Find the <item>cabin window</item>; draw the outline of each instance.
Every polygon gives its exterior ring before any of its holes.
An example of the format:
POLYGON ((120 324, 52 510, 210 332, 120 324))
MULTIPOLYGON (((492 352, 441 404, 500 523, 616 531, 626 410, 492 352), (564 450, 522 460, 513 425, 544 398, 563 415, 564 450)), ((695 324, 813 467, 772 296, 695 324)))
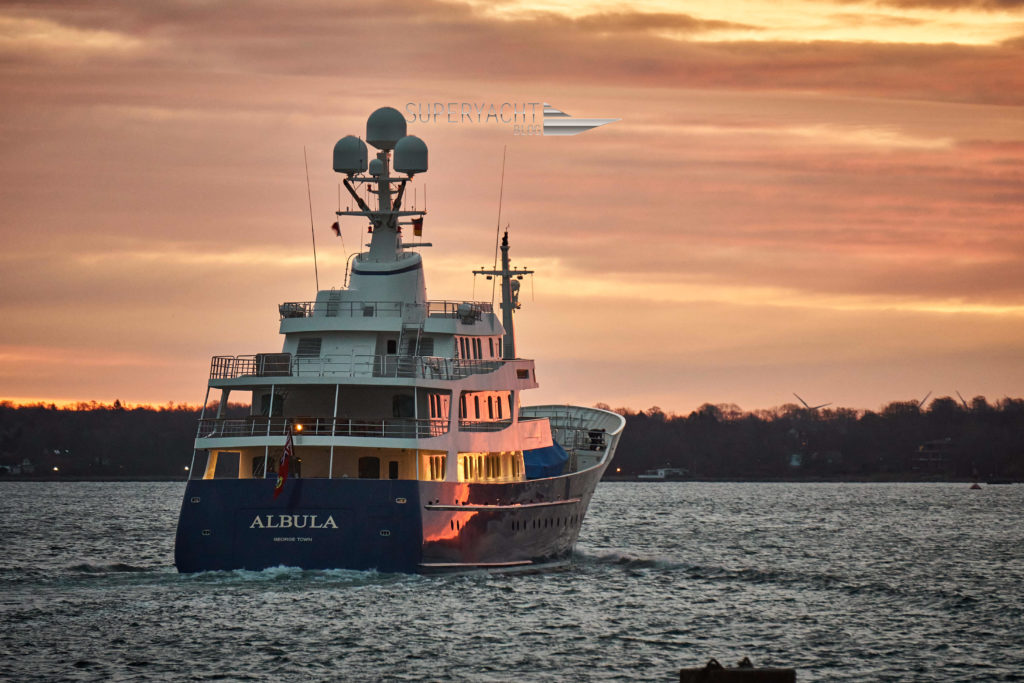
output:
POLYGON ((460 395, 460 418, 464 418, 468 417, 467 412, 467 407, 466 396, 464 393, 460 395))
POLYGON ((315 338, 299 338, 295 356, 304 357, 319 357, 321 354, 322 338, 317 337, 315 338))
POLYGON ((475 416, 478 420, 481 415, 480 406, 480 402, 478 394, 473 396, 475 412, 475 416))
POLYGON ((474 357, 478 359, 482 359, 482 340, 478 338, 473 340, 474 344, 474 353, 475 353, 474 357))
POLYGON ((388 339, 386 342, 386 354, 391 355, 397 355, 397 340, 393 339, 388 339))
POLYGON ((434 338, 430 337, 425 337, 420 340, 418 354, 416 355, 425 356, 435 356, 434 345, 434 338))
POLYGON ((272 405, 273 412, 272 417, 279 417, 283 416, 283 412, 284 394, 275 394, 271 402, 271 395, 268 393, 262 395, 260 404, 261 408, 260 413, 263 416, 268 416, 272 405))
POLYGON ((393 480, 399 478, 399 461, 388 461, 388 478, 393 480))
POLYGON ((497 416, 499 420, 503 418, 502 411, 502 401, 500 395, 495 402, 497 409, 497 416))
POLYGON ((488 339, 489 343, 489 354, 492 359, 494 356, 494 341, 493 337, 488 339))
POLYGON ((488 419, 494 419, 493 397, 488 395, 487 401, 488 419))
POLYGON ((529 379, 530 375, 529 373, 529 369, 517 369, 516 372, 517 379, 529 379))
POLYGON ((499 338, 498 341, 498 356, 501 357, 503 356, 503 340, 499 338))
POLYGON ((393 417, 400 418, 410 418, 414 416, 414 400, 411 395, 393 395, 393 417))

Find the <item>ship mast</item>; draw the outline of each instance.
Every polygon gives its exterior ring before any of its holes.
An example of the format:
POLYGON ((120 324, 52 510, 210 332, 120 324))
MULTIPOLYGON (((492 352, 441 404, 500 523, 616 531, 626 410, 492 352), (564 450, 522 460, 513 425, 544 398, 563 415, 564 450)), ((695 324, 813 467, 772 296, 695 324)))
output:
POLYGON ((513 323, 513 312, 521 307, 519 299, 520 280, 526 275, 532 275, 534 271, 523 268, 512 268, 510 264, 508 234, 507 229, 503 236, 501 244, 501 270, 474 270, 473 274, 501 278, 501 286, 502 298, 501 302, 502 322, 505 332, 502 347, 502 359, 507 360, 516 359, 514 328, 513 323))
POLYGON ((397 261, 402 251, 399 223, 399 218, 411 216, 422 217, 426 211, 402 211, 401 206, 406 185, 416 174, 427 171, 427 147, 417 136, 406 135, 406 122, 401 113, 389 106, 374 111, 367 121, 366 142, 378 149, 376 157, 367 164, 367 144, 353 136, 346 136, 336 144, 334 154, 334 170, 347 176, 342 181, 360 209, 335 212, 340 216, 362 216, 368 218, 371 224, 372 238, 364 260, 379 263, 397 261), (369 183, 371 187, 370 192, 377 195, 377 208, 371 208, 356 191, 353 182, 369 183), (394 170, 407 175, 391 175, 391 150, 394 150, 394 170), (392 183, 399 183, 392 200, 392 183), (369 175, 360 175, 368 171, 369 175))

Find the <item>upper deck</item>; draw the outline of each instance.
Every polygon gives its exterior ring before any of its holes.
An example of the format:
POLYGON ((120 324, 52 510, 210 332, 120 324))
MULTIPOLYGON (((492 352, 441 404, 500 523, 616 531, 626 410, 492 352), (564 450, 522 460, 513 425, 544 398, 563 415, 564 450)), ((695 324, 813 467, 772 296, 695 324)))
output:
POLYGON ((494 320, 492 303, 486 302, 456 301, 439 300, 420 303, 374 300, 348 300, 346 290, 327 291, 315 301, 286 302, 279 305, 280 332, 284 334, 323 331, 384 331, 400 329, 404 325, 422 325, 427 332, 451 332, 494 320))

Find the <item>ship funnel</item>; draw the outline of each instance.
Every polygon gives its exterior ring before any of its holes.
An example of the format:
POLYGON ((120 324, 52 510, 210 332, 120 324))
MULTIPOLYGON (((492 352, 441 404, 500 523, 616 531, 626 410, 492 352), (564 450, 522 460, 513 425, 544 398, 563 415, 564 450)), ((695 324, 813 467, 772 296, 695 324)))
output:
POLYGON ((428 171, 428 152, 426 144, 418 136, 410 135, 398 140, 394 148, 394 170, 411 175, 428 171))
POLYGON ((373 112, 367 120, 367 130, 366 141, 378 149, 386 151, 393 149, 398 141, 406 136, 407 127, 405 118, 399 111, 391 107, 382 107, 373 112))
POLYGON ((367 168, 368 149, 364 142, 358 138, 350 135, 343 138, 335 144, 333 156, 333 168, 335 172, 344 173, 350 176, 359 173, 365 172, 367 168))

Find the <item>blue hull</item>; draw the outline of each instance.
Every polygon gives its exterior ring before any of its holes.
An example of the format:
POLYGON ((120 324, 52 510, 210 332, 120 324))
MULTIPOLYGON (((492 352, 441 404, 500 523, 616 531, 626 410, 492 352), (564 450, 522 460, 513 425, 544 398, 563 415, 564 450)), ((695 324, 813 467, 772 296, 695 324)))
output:
POLYGON ((188 481, 181 510, 175 544, 175 564, 180 572, 245 569, 256 570, 283 565, 311 569, 374 569, 385 572, 426 573, 485 568, 516 568, 567 560, 571 555, 590 499, 604 468, 598 467, 576 474, 515 483, 467 483, 364 479, 289 479, 278 499, 273 499, 273 479, 217 479, 188 481))

